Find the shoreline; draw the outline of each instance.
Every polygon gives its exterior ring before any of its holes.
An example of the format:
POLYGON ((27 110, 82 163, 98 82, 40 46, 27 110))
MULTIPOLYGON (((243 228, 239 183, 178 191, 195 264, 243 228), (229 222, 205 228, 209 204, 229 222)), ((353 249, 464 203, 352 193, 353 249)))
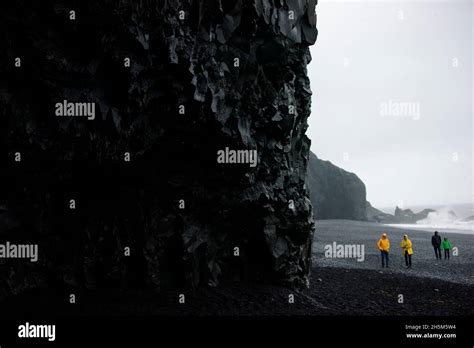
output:
POLYGON ((159 290, 146 287, 130 287, 104 288, 93 290, 74 287, 59 281, 55 287, 41 287, 12 296, 0 301, 1 310, 0 318, 10 319, 17 318, 21 319, 25 311, 58 317, 145 316, 343 316, 449 316, 474 315, 474 237, 467 235, 450 236, 453 244, 460 247, 460 255, 448 261, 436 261, 430 241, 432 236, 424 231, 410 231, 392 228, 385 229, 392 243, 389 269, 381 268, 380 257, 376 244, 384 226, 380 224, 341 220, 316 221, 316 230, 313 246, 313 264, 311 271, 309 288, 302 290, 289 289, 282 286, 258 283, 236 282, 221 284, 215 287, 205 286, 195 289, 177 289, 159 290), (364 262, 359 262, 355 259, 339 258, 329 259, 324 257, 324 245, 335 242, 341 244, 364 244, 364 262), (404 269, 404 261, 398 245, 405 231, 409 234, 414 246, 413 269, 404 269), (67 300, 72 292, 80 300, 72 307, 67 300), (179 304, 178 297, 181 293, 186 295, 186 304, 179 304), (289 295, 294 295, 294 303, 289 302, 289 295))
POLYGON ((431 237, 434 232, 407 229, 389 226, 378 223, 347 220, 318 220, 315 222, 316 228, 313 243, 313 251, 312 258, 314 267, 328 267, 375 270, 375 271, 386 270, 381 268, 381 259, 376 244, 382 232, 386 232, 391 242, 390 257, 390 267, 387 272, 412 275, 422 278, 438 279, 453 283, 474 285, 474 235, 468 234, 440 233, 441 237, 447 236, 454 246, 458 248, 458 256, 453 256, 448 260, 436 260, 435 254, 431 244, 431 237), (353 258, 325 258, 325 246, 335 243, 339 244, 352 244, 365 246, 365 256, 363 262, 359 262, 353 258), (406 232, 413 243, 413 252, 412 261, 413 265, 411 269, 405 269, 403 255, 399 245, 406 232))
POLYGON ((429 233, 434 233, 431 231, 437 231, 440 233, 455 234, 470 235, 474 236, 474 226, 467 229, 457 229, 446 227, 448 228, 440 227, 432 227, 424 225, 419 225, 419 226, 412 224, 387 224, 377 223, 384 226, 395 228, 405 229, 424 232, 429 233))

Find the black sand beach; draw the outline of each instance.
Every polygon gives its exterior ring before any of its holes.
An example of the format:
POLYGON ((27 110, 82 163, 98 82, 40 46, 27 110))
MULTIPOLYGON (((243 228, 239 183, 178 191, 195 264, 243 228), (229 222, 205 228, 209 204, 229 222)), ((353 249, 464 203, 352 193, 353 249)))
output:
POLYGON ((472 273, 474 246, 474 237, 469 235, 450 235, 453 244, 460 247, 460 256, 447 261, 436 261, 430 245, 430 233, 416 231, 407 231, 414 244, 413 268, 409 270, 404 269, 401 253, 398 249, 398 242, 406 231, 389 228, 385 229, 392 241, 392 266, 389 270, 381 268, 375 244, 379 236, 381 225, 349 221, 318 221, 314 249, 314 267, 312 271, 310 289, 302 291, 290 290, 282 287, 241 283, 201 288, 194 291, 161 291, 123 290, 79 291, 75 289, 43 289, 13 297, 10 301, 1 304, 2 308, 0 319, 25 315, 17 308, 28 308, 30 313, 36 313, 40 316, 82 316, 163 315, 167 316, 196 315, 278 316, 349 315, 415 315, 427 316, 474 315, 474 287, 472 273), (323 254, 324 244, 336 243, 358 243, 365 244, 366 257, 364 263, 352 259, 325 259, 323 254), (76 292, 78 301, 73 307, 67 301, 70 292, 76 292), (186 304, 178 304, 178 293, 186 294, 186 304), (295 303, 288 303, 289 294, 295 295, 295 303), (403 295, 403 303, 399 303, 399 295, 403 295))
POLYGON ((382 232, 386 232, 391 242, 390 259, 390 269, 383 269, 383 273, 409 275, 424 278, 429 278, 443 280, 461 284, 467 284, 474 285, 474 235, 449 233, 440 233, 441 237, 447 236, 454 247, 459 249, 459 257, 451 256, 450 260, 436 260, 434 251, 431 245, 431 237, 434 231, 405 230, 375 223, 345 220, 324 220, 316 222, 316 231, 313 246, 313 261, 316 268, 327 267, 339 267, 353 269, 381 270, 381 259, 376 244, 382 232), (335 242, 339 244, 361 244, 365 246, 365 258, 363 262, 358 262, 354 259, 324 258, 324 246, 335 242), (404 268, 404 261, 400 243, 406 232, 413 244, 412 268, 408 270, 404 268))
POLYGON ((84 292, 76 292, 78 300, 76 305, 69 305, 67 292, 59 296, 57 292, 49 289, 17 296, 6 303, 1 303, 2 309, 0 319, 23 319, 26 312, 18 309, 26 307, 33 318, 84 316, 202 316, 212 315, 239 316, 293 316, 350 315, 431 316, 474 315, 473 285, 458 284, 430 278, 424 278, 400 274, 395 272, 385 273, 371 270, 324 267, 314 269, 310 289, 300 292, 274 286, 241 284, 227 285, 215 288, 202 288, 193 292, 186 292, 186 305, 178 304, 177 292, 162 292, 131 290, 121 291, 117 290, 84 292), (296 301, 292 304, 288 303, 289 294, 294 294, 296 301), (398 303, 398 297, 401 293, 404 297, 404 303, 398 303))

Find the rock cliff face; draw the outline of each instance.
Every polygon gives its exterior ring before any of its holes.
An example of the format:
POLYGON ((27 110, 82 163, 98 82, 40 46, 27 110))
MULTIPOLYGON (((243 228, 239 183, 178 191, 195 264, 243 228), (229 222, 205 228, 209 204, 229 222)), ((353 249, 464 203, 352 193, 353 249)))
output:
MULTIPOLYGON (((345 219, 386 223, 415 223, 428 217, 429 213, 436 211, 432 209, 425 209, 417 213, 409 209, 400 209, 397 206, 393 215, 384 212, 372 206, 366 199, 366 190, 365 185, 358 176, 334 165, 330 162, 319 159, 314 153, 310 152, 310 158, 308 168, 308 185, 315 219, 345 219)), ((455 219, 455 214, 451 211, 451 216, 455 219)))
POLYGON ((330 162, 321 160, 313 153, 310 153, 310 159, 308 169, 308 183, 315 219, 338 219, 367 220, 366 203, 366 189, 364 183, 354 174, 346 171, 334 165, 330 162))
POLYGON ((393 215, 385 213, 382 211, 374 207, 367 200, 367 219, 370 221, 380 222, 394 218, 393 217, 393 215))
POLYGON ((314 43, 317 35, 315 9, 316 1, 214 0, 150 1, 33 1, 19 0, 7 8, 0 4, 0 41, 3 53, 0 58, 0 147, 2 163, 0 190, 0 243, 39 243, 39 259, 36 264, 25 260, 0 259, 0 298, 37 286, 68 284, 72 286, 91 288, 118 286, 192 287, 239 279, 258 280, 299 287, 308 285, 313 227, 311 204, 305 186, 310 141, 305 134, 310 108, 310 84, 305 70, 310 58, 308 46, 314 43), (259 165, 216 163, 217 152, 226 148, 238 150, 257 150, 259 165), (95 104, 95 117, 58 117, 56 104, 65 102, 95 104))

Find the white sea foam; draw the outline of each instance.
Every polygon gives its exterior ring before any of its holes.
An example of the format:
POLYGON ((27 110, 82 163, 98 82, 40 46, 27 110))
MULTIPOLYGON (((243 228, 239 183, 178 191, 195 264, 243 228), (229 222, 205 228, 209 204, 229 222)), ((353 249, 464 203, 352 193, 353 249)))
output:
POLYGON ((444 207, 436 208, 436 212, 429 213, 426 219, 420 220, 415 224, 385 224, 388 226, 417 230, 425 230, 431 232, 435 231, 451 233, 474 234, 474 220, 469 221, 465 220, 467 214, 471 213, 472 206, 471 204, 468 211, 465 206, 460 216, 459 211, 459 207, 453 209, 452 207, 444 207))
POLYGON ((453 225, 432 225, 410 224, 386 224, 384 225, 397 228, 401 228, 409 230, 419 230, 431 232, 431 233, 435 231, 446 233, 472 234, 474 235, 474 225, 465 226, 453 225))

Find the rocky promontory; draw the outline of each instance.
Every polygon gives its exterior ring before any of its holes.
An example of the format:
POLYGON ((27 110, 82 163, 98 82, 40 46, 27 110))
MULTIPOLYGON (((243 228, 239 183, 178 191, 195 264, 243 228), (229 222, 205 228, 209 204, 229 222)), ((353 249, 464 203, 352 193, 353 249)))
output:
POLYGON ((356 175, 336 166, 330 162, 319 159, 312 151, 309 158, 308 173, 308 183, 314 215, 316 219, 340 219, 367 220, 366 203, 366 189, 364 184, 360 178, 356 175))

